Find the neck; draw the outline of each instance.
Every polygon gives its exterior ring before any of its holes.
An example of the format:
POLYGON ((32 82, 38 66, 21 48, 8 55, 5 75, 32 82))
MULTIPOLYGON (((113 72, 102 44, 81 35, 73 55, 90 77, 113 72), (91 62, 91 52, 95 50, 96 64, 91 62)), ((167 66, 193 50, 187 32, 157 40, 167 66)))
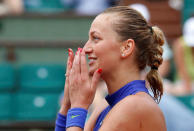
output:
POLYGON ((102 78, 103 78, 107 85, 109 95, 112 94, 128 83, 135 80, 139 80, 141 79, 140 76, 140 71, 137 69, 131 68, 131 69, 127 71, 125 70, 120 69, 113 71, 115 72, 108 73, 108 75, 104 74, 103 74, 102 78))

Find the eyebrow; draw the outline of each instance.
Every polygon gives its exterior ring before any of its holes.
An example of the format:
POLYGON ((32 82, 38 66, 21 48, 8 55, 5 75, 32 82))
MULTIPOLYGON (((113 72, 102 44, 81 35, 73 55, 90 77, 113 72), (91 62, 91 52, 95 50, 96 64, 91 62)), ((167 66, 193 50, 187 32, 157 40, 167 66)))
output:
POLYGON ((96 31, 91 31, 93 32, 89 32, 89 36, 90 34, 93 35, 95 33, 100 34, 96 31))

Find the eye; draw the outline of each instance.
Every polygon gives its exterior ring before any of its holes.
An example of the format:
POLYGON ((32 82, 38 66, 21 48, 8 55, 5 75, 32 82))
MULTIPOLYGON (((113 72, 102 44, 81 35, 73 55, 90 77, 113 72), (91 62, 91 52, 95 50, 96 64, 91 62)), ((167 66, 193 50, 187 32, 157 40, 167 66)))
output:
POLYGON ((93 36, 93 41, 97 42, 101 39, 99 37, 95 36, 93 36))

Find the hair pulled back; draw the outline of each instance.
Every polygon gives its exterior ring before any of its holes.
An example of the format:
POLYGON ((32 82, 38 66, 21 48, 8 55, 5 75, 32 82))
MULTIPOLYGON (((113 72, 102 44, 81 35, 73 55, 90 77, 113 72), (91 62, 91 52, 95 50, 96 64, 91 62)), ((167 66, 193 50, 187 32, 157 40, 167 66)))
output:
POLYGON ((147 22, 143 16, 137 11, 127 6, 115 6, 117 7, 113 7, 109 8, 102 13, 104 14, 111 13, 115 13, 116 16, 112 19, 112 25, 114 30, 116 31, 119 36, 121 41, 124 41, 128 39, 133 39, 135 42, 136 52, 135 50, 136 56, 136 61, 138 65, 140 70, 143 70, 146 66, 150 66, 150 70, 147 75, 146 78, 154 95, 155 101, 159 102, 163 93, 163 86, 162 81, 158 72, 158 68, 162 63, 163 59, 162 56, 163 50, 161 46, 164 44, 164 37, 163 33, 158 27, 154 26, 153 27, 149 26, 147 22))

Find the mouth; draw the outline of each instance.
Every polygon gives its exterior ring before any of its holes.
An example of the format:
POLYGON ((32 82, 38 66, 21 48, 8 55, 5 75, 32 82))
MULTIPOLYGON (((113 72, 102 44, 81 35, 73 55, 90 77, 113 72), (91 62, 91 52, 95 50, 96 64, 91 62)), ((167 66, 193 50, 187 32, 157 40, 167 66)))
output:
POLYGON ((88 57, 89 61, 89 63, 88 63, 90 66, 95 63, 95 61, 98 59, 95 57, 88 57))

